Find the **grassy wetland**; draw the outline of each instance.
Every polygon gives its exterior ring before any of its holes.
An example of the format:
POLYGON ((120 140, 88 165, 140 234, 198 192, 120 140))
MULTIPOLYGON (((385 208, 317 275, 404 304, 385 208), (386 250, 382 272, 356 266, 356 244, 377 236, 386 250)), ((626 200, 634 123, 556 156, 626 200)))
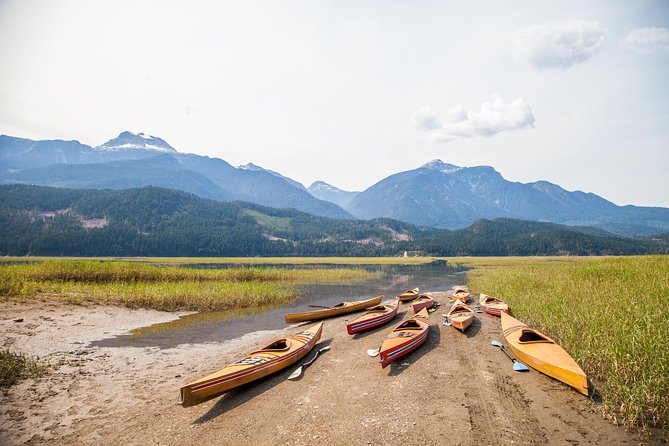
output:
MULTIPOLYGON (((446 258, 448 264, 470 267, 468 283, 473 292, 500 296, 509 302, 514 316, 554 339, 570 353, 588 375, 601 395, 606 414, 617 423, 639 428, 660 427, 669 435, 669 280, 669 256, 640 256, 636 257, 468 257, 446 258)), ((230 311, 253 308, 257 310, 290 302, 296 297, 295 285, 309 283, 329 283, 364 280, 374 274, 354 266, 362 264, 425 264, 437 258, 352 258, 253 258, 223 259, 186 258, 100 259, 7 259, 8 263, 0 266, 0 299, 39 299, 78 303, 87 302, 104 303, 161 310, 230 311), (221 263, 239 265, 224 269, 198 268, 197 263, 221 263), (280 265, 307 264, 330 264, 328 268, 294 269, 280 265)))
POLYGON ((183 268, 172 266, 159 266, 126 261, 40 259, 32 262, 0 265, 0 299, 34 298, 75 303, 90 302, 138 307, 169 311, 181 310, 202 311, 228 310, 291 302, 296 296, 294 285, 305 283, 321 283, 364 280, 375 274, 359 269, 300 269, 278 268, 246 268, 240 267, 225 269, 183 268))
POLYGON ((522 321, 552 337, 570 353, 593 381, 602 398, 607 414, 615 421, 630 427, 656 427, 669 429, 669 257, 665 256, 560 259, 567 261, 556 262, 545 259, 532 259, 472 262, 484 267, 469 272, 469 284, 472 291, 501 296, 509 302, 512 313, 522 321))

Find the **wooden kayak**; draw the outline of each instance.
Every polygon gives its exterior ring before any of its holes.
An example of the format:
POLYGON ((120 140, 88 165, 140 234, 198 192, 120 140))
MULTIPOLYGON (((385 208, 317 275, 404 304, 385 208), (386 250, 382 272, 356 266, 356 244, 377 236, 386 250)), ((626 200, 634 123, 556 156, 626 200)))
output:
POLYGON ((501 312, 509 313, 509 309, 508 304, 498 297, 493 297, 482 293, 479 298, 480 305, 483 306, 483 311, 489 314, 496 316, 500 316, 501 312))
POLYGON ((454 288, 452 295, 454 300, 463 302, 464 304, 469 298, 470 294, 468 290, 468 287, 464 286, 459 286, 454 288))
POLYGON ((412 300, 417 298, 419 294, 419 289, 417 286, 416 288, 409 290, 407 290, 402 293, 398 296, 401 302, 402 301, 403 302, 412 300))
POLYGON ((216 397, 232 389, 283 369, 298 361, 310 352, 320 338, 322 331, 323 323, 321 322, 297 334, 277 340, 260 350, 251 353, 245 357, 212 374, 190 383, 180 389, 182 407, 189 407, 216 397))
POLYGON ((472 324, 474 317, 474 311, 466 305, 456 300, 447 314, 447 321, 455 328, 463 332, 472 324))
POLYGON ((377 296, 377 297, 363 301, 341 302, 333 306, 324 308, 320 310, 315 310, 306 312, 285 314, 284 318, 286 323, 295 323, 321 319, 331 317, 356 311, 380 304, 383 296, 377 296))
POLYGON ((370 309, 362 315, 346 325, 348 334, 353 334, 367 330, 384 324, 389 322, 397 316, 399 305, 399 297, 393 302, 388 304, 376 306, 370 309))
POLYGON ((415 315, 417 313, 424 308, 429 309, 434 306, 435 301, 431 293, 426 293, 420 295, 412 301, 412 308, 415 315))
POLYGON ((501 313, 501 320, 502 331, 507 341, 518 360, 549 376, 565 383, 584 395, 588 395, 588 389, 587 376, 569 354, 561 347, 548 337, 505 313, 501 313))
POLYGON ((426 308, 418 313, 396 326, 387 337, 381 346, 379 354, 380 354, 382 368, 386 367, 392 362, 414 350, 427 341, 429 322, 429 315, 426 308))

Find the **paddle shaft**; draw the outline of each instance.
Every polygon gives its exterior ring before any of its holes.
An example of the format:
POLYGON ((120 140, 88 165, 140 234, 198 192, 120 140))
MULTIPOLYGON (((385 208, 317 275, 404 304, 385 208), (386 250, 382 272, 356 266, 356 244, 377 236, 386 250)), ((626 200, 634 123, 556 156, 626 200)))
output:
POLYGON ((324 348, 317 350, 315 354, 311 359, 301 365, 305 368, 307 367, 313 363, 322 351, 330 350, 329 349, 329 347, 324 347, 324 348))
POLYGON ((516 361, 516 359, 510 355, 506 349, 505 350, 504 346, 500 346, 500 348, 506 355, 511 360, 515 363, 516 361))

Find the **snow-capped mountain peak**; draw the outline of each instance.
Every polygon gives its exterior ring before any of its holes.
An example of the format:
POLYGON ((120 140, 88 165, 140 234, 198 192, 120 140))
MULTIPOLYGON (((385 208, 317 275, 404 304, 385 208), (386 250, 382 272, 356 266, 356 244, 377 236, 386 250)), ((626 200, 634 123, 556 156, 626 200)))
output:
POLYGON ((238 169, 254 171, 265 171, 266 169, 252 163, 248 163, 245 165, 240 165, 239 164, 238 169))
POLYGON ((421 168, 425 168, 429 169, 436 170, 449 174, 457 171, 463 168, 452 164, 445 163, 438 159, 434 160, 430 161, 421 166, 421 168))
POLYGON ((160 152, 173 153, 178 152, 174 148, 161 138, 145 134, 141 132, 136 134, 128 131, 124 131, 117 137, 97 147, 95 149, 106 151, 137 150, 151 150, 160 152))

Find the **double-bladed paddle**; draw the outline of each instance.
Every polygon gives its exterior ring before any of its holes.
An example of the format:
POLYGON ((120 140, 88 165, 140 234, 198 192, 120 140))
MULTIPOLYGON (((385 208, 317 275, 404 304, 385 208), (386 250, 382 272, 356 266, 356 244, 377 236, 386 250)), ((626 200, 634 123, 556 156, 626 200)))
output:
POLYGON ((313 358, 306 362, 301 365, 290 374, 287 379, 291 380, 296 379, 302 375, 303 370, 313 363, 320 353, 326 351, 330 350, 331 347, 329 345, 321 348, 317 350, 313 358))
POLYGON ((501 342, 495 340, 491 340, 491 345, 498 347, 513 361, 513 370, 518 371, 529 371, 529 370, 528 366, 518 361, 509 354, 506 350, 501 342))

